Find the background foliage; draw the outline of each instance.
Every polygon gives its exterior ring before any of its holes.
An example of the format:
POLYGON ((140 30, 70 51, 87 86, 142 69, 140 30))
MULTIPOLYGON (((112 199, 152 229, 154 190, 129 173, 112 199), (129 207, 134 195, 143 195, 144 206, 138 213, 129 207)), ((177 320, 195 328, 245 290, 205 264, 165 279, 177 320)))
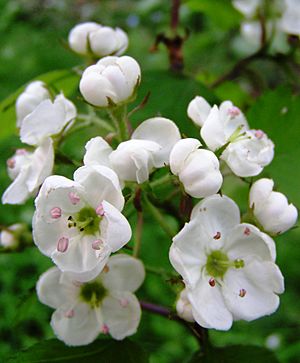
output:
MULTIPOLYGON (((154 0, 135 1, 131 0, 74 1, 64 0, 0 0, 0 99, 4 100, 0 105, 0 189, 1 195, 9 183, 4 163, 20 144, 15 128, 14 100, 24 84, 34 78, 46 80, 70 97, 78 97, 77 86, 78 78, 70 69, 83 61, 66 48, 67 31, 78 22, 92 20, 112 26, 119 26, 128 31, 130 40, 128 54, 136 58, 141 65, 143 78, 136 105, 151 91, 151 95, 147 106, 132 117, 134 126, 148 117, 160 114, 175 120, 186 135, 197 137, 198 131, 187 118, 186 109, 188 103, 197 93, 212 102, 230 99, 245 111, 251 126, 264 129, 276 144, 276 154, 274 161, 264 172, 264 176, 272 176, 279 190, 287 194, 296 206, 300 206, 299 180, 300 173, 298 165, 300 157, 299 130, 300 98, 298 93, 299 77, 292 77, 285 72, 281 64, 268 59, 258 59, 251 63, 245 72, 241 72, 234 80, 228 79, 213 89, 210 85, 234 66, 245 54, 239 43, 238 29, 241 17, 226 0, 186 0, 181 8, 179 32, 183 34, 186 26, 190 31, 190 35, 184 46, 185 76, 172 75, 168 70, 168 56, 162 45, 156 53, 149 52, 158 32, 169 32, 170 2, 154 0)), ((0 254, 0 358, 14 355, 9 362, 51 362, 50 357, 43 361, 43 349, 68 355, 70 351, 55 340, 38 347, 40 353, 29 351, 20 357, 15 351, 26 348, 40 341, 54 338, 48 322, 53 311, 38 302, 35 293, 35 283, 39 275, 52 264, 33 247, 20 253, 0 254)), ((281 298, 281 306, 276 314, 251 323, 237 322, 229 332, 210 331, 211 343, 221 349, 209 355, 209 362, 235 362, 246 361, 250 355, 256 363, 274 359, 268 352, 246 348, 230 348, 227 352, 221 348, 228 345, 249 344, 272 348, 278 361, 284 363, 300 361, 300 308, 299 229, 296 228, 276 240, 278 251, 278 263, 285 277, 286 292, 281 298)), ((100 349, 109 362, 117 362, 119 358, 109 351, 123 352, 123 362, 138 362, 129 355, 136 350, 140 361, 145 363, 150 352, 150 361, 154 363, 204 362, 197 352, 198 344, 185 328, 175 322, 144 312, 139 331, 131 340, 123 343, 101 342, 95 342, 88 350, 93 353, 94 349, 100 349), (131 341, 139 342, 142 348, 131 341)), ((146 215, 141 255, 146 264, 153 267, 164 266, 167 272, 173 272, 168 259, 169 239, 158 226, 154 226, 150 214, 146 215)), ((140 298, 172 307, 176 296, 174 288, 167 280, 166 275, 149 273, 145 284, 138 294, 140 298)), ((8 225, 22 220, 30 225, 34 202, 30 200, 24 207, 0 205, 0 225, 8 225)), ((77 161, 81 161, 85 143, 97 131, 89 128, 83 132, 75 133, 64 148, 77 161)), ((242 210, 246 208, 248 185, 228 177, 223 192, 236 198, 242 210)), ((56 172, 71 176, 74 168, 57 167, 56 172)), ((172 217, 165 216, 172 226, 178 228, 172 217)), ((129 220, 135 225, 135 216, 129 220)))

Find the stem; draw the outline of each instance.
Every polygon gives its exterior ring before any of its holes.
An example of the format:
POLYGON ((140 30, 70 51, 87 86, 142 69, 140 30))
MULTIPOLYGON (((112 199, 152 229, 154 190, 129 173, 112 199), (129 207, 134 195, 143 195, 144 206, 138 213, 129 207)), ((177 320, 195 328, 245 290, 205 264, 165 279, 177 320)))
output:
POLYGON ((170 238, 172 239, 176 233, 169 225, 166 221, 164 217, 159 210, 159 209, 154 206, 150 201, 146 195, 144 195, 143 198, 146 206, 154 218, 160 225, 161 227, 170 238))
POLYGON ((182 1, 178 0, 173 0, 172 2, 171 19, 171 29, 175 32, 179 22, 179 16, 180 2, 182 1))
POLYGON ((139 255, 140 250, 141 246, 142 237, 143 221, 143 213, 140 211, 138 211, 137 214, 137 223, 135 233, 135 242, 133 252, 133 256, 137 258, 139 255))
POLYGON ((120 141, 124 141, 129 139, 129 133, 127 125, 127 106, 126 104, 118 107, 113 107, 107 110, 107 111, 115 126, 119 135, 119 137, 120 141))

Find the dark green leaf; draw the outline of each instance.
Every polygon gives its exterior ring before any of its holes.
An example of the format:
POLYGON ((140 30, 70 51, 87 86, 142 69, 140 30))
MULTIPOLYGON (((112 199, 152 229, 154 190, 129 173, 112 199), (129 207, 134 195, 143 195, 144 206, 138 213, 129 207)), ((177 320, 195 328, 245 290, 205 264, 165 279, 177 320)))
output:
POLYGON ((191 360, 188 361, 188 363, 254 363, 278 363, 278 361, 274 354, 270 351, 268 349, 256 346, 243 346, 235 345, 222 348, 209 348, 205 355, 200 352, 195 353, 191 360))
POLYGON ((127 339, 119 342, 113 340, 103 339, 97 340, 90 345, 79 347, 68 347, 63 343, 57 340, 53 339, 38 343, 31 347, 18 353, 12 357, 8 359, 8 363, 77 363, 81 362, 88 363, 141 363, 145 363, 149 362, 147 355, 141 347, 135 343, 127 339))

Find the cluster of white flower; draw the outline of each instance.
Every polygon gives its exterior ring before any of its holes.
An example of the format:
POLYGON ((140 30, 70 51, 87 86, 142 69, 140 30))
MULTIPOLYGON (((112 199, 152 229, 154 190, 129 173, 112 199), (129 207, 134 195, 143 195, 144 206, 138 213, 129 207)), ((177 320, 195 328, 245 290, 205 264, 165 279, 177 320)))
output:
MULTIPOLYGON (((174 122, 160 116, 143 121, 127 139, 122 139, 115 151, 103 137, 97 136, 88 141, 83 159, 84 165, 75 170, 73 180, 57 175, 51 175, 54 159, 53 142, 76 123, 76 107, 61 94, 53 99, 43 82, 33 82, 19 97, 16 105, 21 141, 37 148, 32 152, 21 149, 7 162, 9 175, 15 180, 2 197, 4 203, 22 203, 42 185, 35 201, 36 210, 33 219, 33 239, 41 252, 52 259, 56 266, 44 273, 38 281, 37 288, 39 299, 56 310, 52 316, 51 325, 57 337, 69 345, 81 345, 91 343, 99 333, 109 334, 117 340, 135 333, 140 320, 141 308, 134 293, 143 282, 145 274, 142 262, 124 253, 110 255, 121 249, 131 239, 131 227, 122 212, 125 203, 122 191, 127 182, 146 183, 155 169, 168 167, 186 194, 196 198, 205 198, 193 207, 190 220, 174 238, 170 250, 170 262, 182 277, 185 285, 177 304, 178 315, 189 321, 195 321, 203 327, 225 330, 231 327, 233 320, 252 320, 275 311, 279 303, 278 295, 284 291, 282 274, 275 263, 276 251, 274 240, 267 234, 276 235, 284 232, 295 224, 298 212, 281 193, 273 192, 273 180, 261 179, 252 184, 248 207, 254 224, 242 223, 238 206, 233 200, 219 193, 225 176, 222 168, 225 164, 238 177, 255 177, 273 160, 274 144, 263 131, 250 129, 243 113, 228 100, 212 108, 204 98, 197 96, 188 105, 187 113, 197 127, 201 127, 200 133, 203 144, 197 139, 181 137, 180 131, 174 122)), ((133 99, 141 78, 140 66, 129 56, 107 56, 85 70, 81 77, 80 90, 88 104, 107 109, 115 119, 116 127, 127 121, 123 118, 117 119, 118 111, 133 99)), ((127 47, 127 36, 119 29, 115 30, 92 23, 76 26, 69 35, 70 46, 79 53, 86 54, 92 50, 94 55, 118 54, 127 47)))
POLYGON ((299 20, 300 16, 300 2, 297 0, 276 0, 272 1, 264 0, 233 0, 233 6, 245 16, 246 20, 241 23, 241 33, 247 42, 257 49, 261 46, 261 41, 263 37, 272 41, 272 48, 278 51, 284 52, 286 47, 286 34, 298 36, 300 35, 300 24, 299 20), (265 25, 263 30, 262 23, 265 25))

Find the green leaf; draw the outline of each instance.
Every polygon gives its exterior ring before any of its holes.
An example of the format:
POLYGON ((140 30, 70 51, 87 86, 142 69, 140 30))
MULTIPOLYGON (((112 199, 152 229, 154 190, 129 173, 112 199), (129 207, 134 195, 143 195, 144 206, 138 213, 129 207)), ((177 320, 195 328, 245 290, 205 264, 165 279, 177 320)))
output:
MULTIPOLYGON (((43 81, 52 88, 54 88, 58 92, 63 91, 67 97, 71 96, 78 87, 79 77, 74 71, 70 70, 56 70, 40 75, 34 79, 27 83, 29 83, 35 80, 41 80, 43 81)), ((1 123, 0 140, 16 132, 16 124, 15 103, 18 96, 23 92, 26 85, 22 86, 16 91, 1 102, 0 103, 0 117, 1 123)))
POLYGON ((148 363, 149 361, 148 356, 142 348, 137 344, 127 339, 123 341, 117 341, 106 339, 100 339, 87 346, 77 347, 69 347, 57 340, 53 339, 38 343, 31 347, 16 354, 8 359, 8 363, 76 363, 80 362, 89 363, 121 363, 148 363))
POLYGON ((239 24, 242 17, 240 13, 233 7, 230 1, 226 0, 217 0, 213 1, 209 0, 187 0, 187 6, 193 11, 198 12, 202 12, 208 16, 213 23, 214 26, 222 29, 227 30, 239 24))
POLYGON ((277 363, 279 362, 273 353, 267 349, 262 347, 254 346, 244 346, 235 345, 222 348, 214 348, 210 347, 208 351, 204 354, 200 352, 195 353, 191 360, 186 363, 251 363, 267 363, 277 363))
POLYGON ((271 164, 264 169, 263 175, 274 179, 276 188, 285 194, 295 203, 300 207, 300 196, 299 189, 300 171, 299 167, 300 153, 299 130, 300 100, 300 96, 293 96, 290 90, 284 87, 279 88, 268 92, 263 95, 257 101, 251 108, 247 114, 250 126, 252 128, 262 129, 273 141, 275 145, 275 156, 271 164))

